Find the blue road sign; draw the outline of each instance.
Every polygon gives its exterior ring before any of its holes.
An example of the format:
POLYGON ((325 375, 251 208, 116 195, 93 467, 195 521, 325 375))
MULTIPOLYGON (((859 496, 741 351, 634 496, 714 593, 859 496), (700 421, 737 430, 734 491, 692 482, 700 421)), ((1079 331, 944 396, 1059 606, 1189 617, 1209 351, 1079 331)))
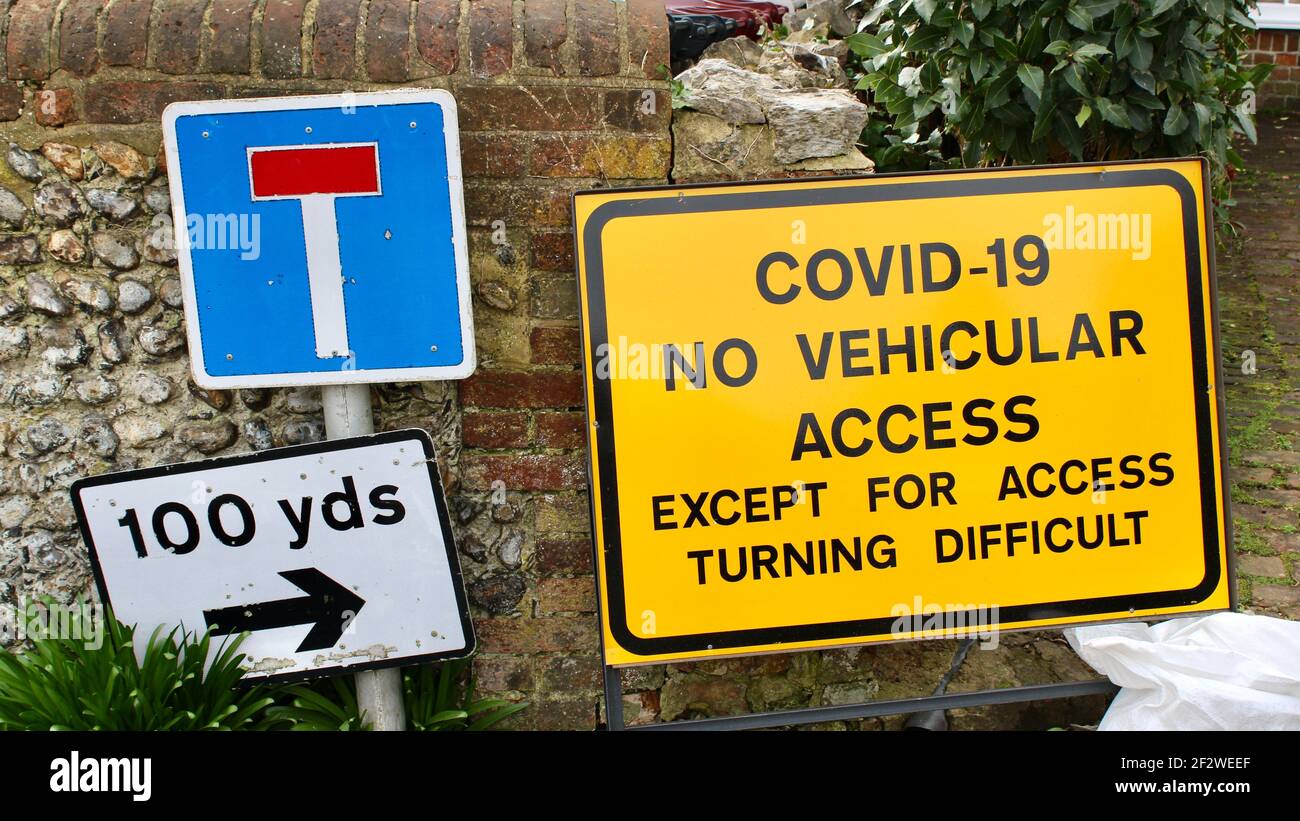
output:
POLYGON ((175 103, 163 115, 178 264, 182 275, 189 346, 196 382, 207 388, 233 388, 466 378, 474 370, 475 358, 455 102, 442 90, 405 90, 301 97, 175 103))

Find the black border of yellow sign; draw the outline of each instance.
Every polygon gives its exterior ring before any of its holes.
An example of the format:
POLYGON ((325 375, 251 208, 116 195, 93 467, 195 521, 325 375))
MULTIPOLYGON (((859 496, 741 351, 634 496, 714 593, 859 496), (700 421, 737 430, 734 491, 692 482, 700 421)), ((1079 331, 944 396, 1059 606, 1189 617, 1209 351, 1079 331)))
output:
MULTIPOLYGON (((602 234, 604 225, 617 218, 769 208, 1098 189, 1167 185, 1181 200, 1187 277, 1203 531, 1206 535, 1204 579, 1193 588, 1002 607, 1000 625, 1115 613, 1190 606, 1206 599, 1218 587, 1223 573, 1233 574, 1221 362, 1207 362, 1207 330, 1204 319, 1207 296, 1214 327, 1208 330, 1219 355, 1218 317, 1208 163, 1202 158, 1174 159, 819 178, 730 182, 583 191, 574 194, 575 217, 578 197, 643 192, 781 186, 776 190, 744 190, 708 195, 620 199, 598 206, 575 231, 579 296, 586 313, 583 351, 589 434, 593 436, 597 467, 591 491, 600 494, 602 521, 595 522, 595 498, 592 502, 593 527, 601 528, 595 549, 604 549, 604 585, 597 554, 597 586, 610 632, 624 650, 648 659, 685 653, 715 654, 719 650, 814 642, 837 642, 862 636, 864 643, 888 631, 897 618, 889 617, 648 638, 636 635, 627 626, 624 601, 613 410, 610 381, 589 378, 596 365, 596 352, 610 342, 604 305, 602 234), (1196 193, 1187 178, 1167 168, 1136 167, 1190 161, 1201 164, 1203 210, 1197 208, 1196 193), (1212 432, 1217 425, 1221 482, 1216 483, 1212 432), (1198 215, 1204 220, 1206 259, 1202 259, 1198 215), (869 184, 828 187, 824 183, 853 181, 869 184), (1221 531, 1217 513, 1221 500, 1225 520, 1221 531), (1207 270, 1210 293, 1205 295, 1202 283, 1207 270), (1228 567, 1220 566, 1220 553, 1227 556, 1228 567), (890 180, 889 185, 869 185, 876 180, 890 180), (1227 544, 1218 543, 1222 531, 1227 544)), ((1231 608, 1236 609, 1235 585, 1229 585, 1231 608)))

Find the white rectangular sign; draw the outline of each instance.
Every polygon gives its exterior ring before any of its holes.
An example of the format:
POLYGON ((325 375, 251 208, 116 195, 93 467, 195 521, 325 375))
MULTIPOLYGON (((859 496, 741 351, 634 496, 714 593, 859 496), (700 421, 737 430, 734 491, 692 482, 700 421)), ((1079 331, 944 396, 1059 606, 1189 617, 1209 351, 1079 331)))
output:
POLYGON ((251 679, 281 680, 462 657, 474 651, 473 632, 431 441, 423 430, 406 430, 169 466, 103 475, 80 480, 72 486, 73 501, 103 602, 111 604, 117 618, 147 636, 159 625, 199 632, 211 627, 217 636, 250 632, 242 648, 251 679))

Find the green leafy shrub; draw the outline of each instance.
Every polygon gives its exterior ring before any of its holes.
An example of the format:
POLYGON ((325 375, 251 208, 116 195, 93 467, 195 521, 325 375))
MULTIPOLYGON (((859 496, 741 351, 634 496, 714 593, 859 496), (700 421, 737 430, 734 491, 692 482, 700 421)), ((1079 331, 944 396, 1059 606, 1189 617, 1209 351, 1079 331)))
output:
MULTIPOLYGON (((470 661, 466 659, 403 669, 404 700, 408 729, 418 731, 483 730, 528 707, 527 703, 514 703, 498 699, 476 699, 470 661)), ((353 682, 350 677, 338 677, 321 682, 287 687, 283 692, 288 703, 271 707, 267 712, 271 719, 282 722, 292 730, 359 730, 370 729, 365 717, 359 710, 353 682)))
POLYGON ((859 89, 870 91, 874 105, 888 114, 889 129, 864 134, 864 143, 881 169, 1023 164, 1203 154, 1210 160, 1216 192, 1224 198, 1229 168, 1241 162, 1231 146, 1234 129, 1256 139, 1246 96, 1266 78, 1272 66, 1247 66, 1243 62, 1253 24, 1249 16, 1252 0, 954 0, 881 0, 866 12, 861 31, 847 39, 855 58, 859 89))
POLYGON ((164 636, 159 628, 150 637, 141 661, 136 658, 135 629, 121 624, 109 613, 94 625, 88 606, 74 609, 67 637, 34 638, 29 649, 19 653, 0 652, 0 730, 213 730, 258 729, 266 727, 264 710, 272 701, 263 688, 236 689, 244 656, 237 652, 243 636, 213 647, 209 633, 199 636, 174 630, 164 636), (97 635, 102 629, 102 643, 87 641, 84 637, 97 635), (205 663, 214 651, 215 655, 205 673, 205 663))
POLYGON ((279 700, 287 703, 278 703, 267 710, 268 717, 278 725, 294 730, 345 731, 370 729, 359 709, 355 692, 348 677, 339 676, 306 684, 292 685, 281 688, 278 693, 279 700))

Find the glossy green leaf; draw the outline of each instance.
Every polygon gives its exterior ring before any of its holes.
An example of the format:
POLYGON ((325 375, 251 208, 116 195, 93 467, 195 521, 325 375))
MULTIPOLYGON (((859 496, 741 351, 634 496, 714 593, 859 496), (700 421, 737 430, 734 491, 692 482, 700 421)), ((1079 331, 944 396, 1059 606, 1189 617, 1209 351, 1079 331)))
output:
POLYGON ((1169 109, 1165 117, 1162 127, 1162 132, 1166 135, 1172 136, 1182 134, 1187 128, 1191 121, 1179 106, 1174 106, 1169 109))
POLYGON ((1041 98, 1043 94, 1044 82, 1044 73, 1042 69, 1036 66, 1023 63, 1017 67, 1017 75, 1024 87, 1030 91, 1037 97, 1041 98))

